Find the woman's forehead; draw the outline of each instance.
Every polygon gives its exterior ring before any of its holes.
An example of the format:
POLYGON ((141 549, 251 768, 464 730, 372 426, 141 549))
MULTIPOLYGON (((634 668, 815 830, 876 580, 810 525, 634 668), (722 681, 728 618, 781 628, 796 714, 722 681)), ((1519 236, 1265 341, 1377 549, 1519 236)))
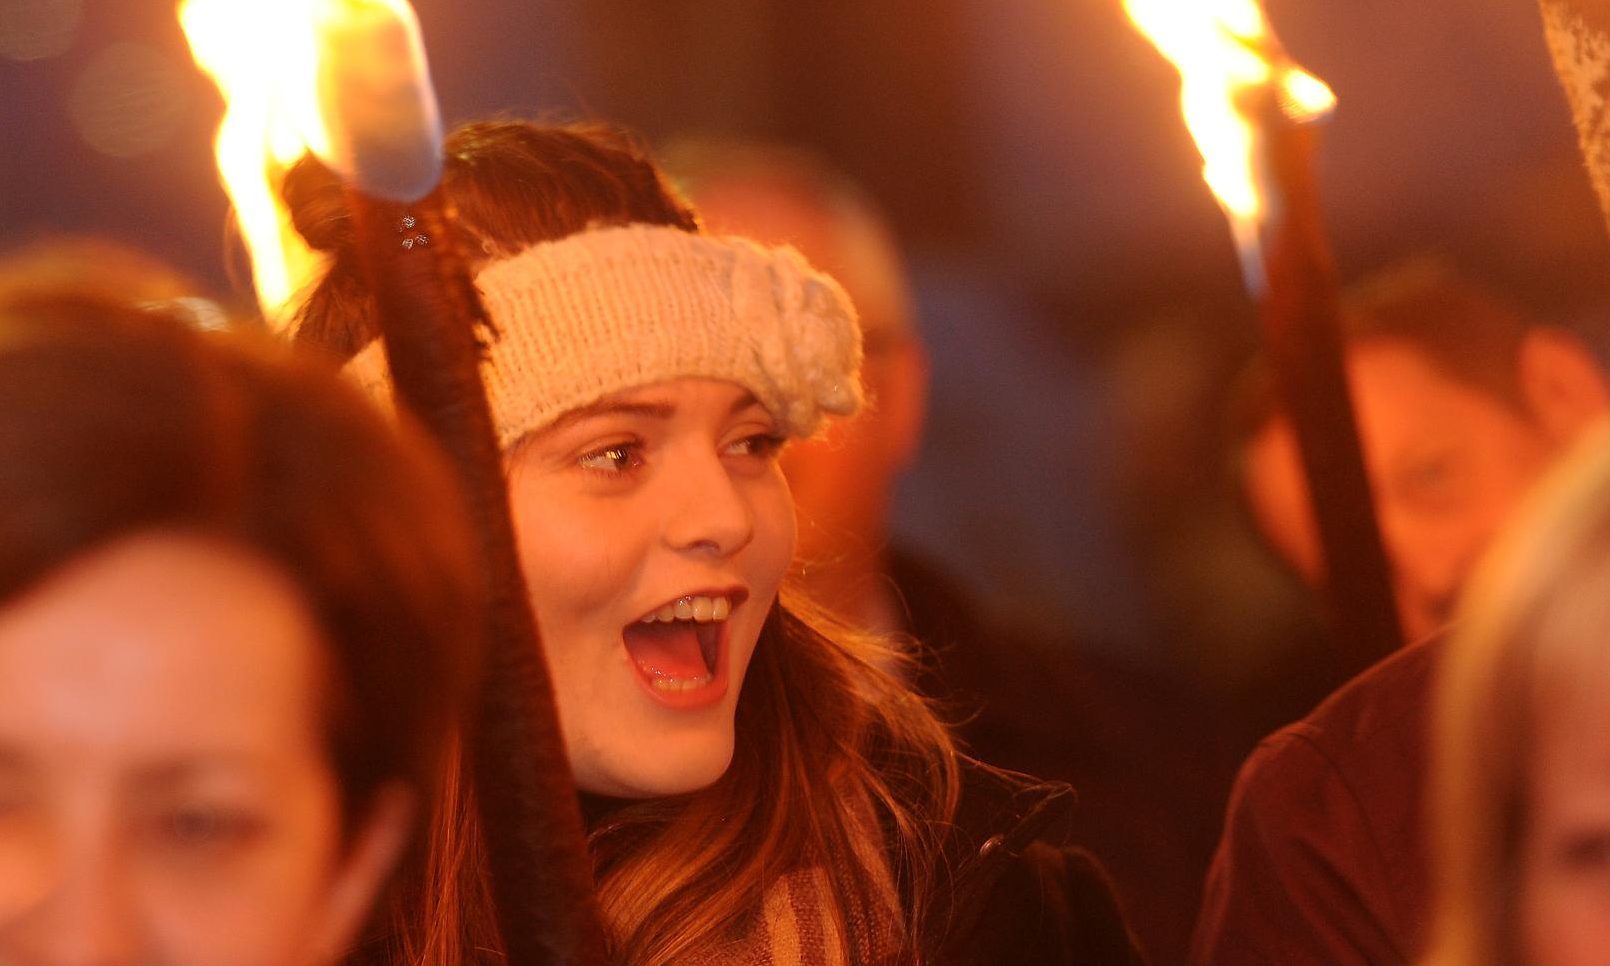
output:
POLYGON ((0 612, 0 733, 45 735, 59 745, 89 748, 190 747, 237 750, 289 740, 316 744, 315 708, 324 672, 325 644, 313 612, 292 578, 266 561, 233 546, 188 535, 155 533, 135 535, 85 555, 0 612))

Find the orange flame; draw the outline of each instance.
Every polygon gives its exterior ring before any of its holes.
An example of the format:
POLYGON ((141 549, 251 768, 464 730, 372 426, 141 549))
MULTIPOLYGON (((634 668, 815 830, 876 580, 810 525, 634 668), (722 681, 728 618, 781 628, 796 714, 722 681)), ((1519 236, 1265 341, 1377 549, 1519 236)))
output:
POLYGON ((316 98, 317 59, 316 8, 320 0, 183 0, 178 16, 198 65, 215 81, 227 104, 215 143, 218 167, 251 259, 254 284, 263 314, 270 322, 284 321, 296 293, 319 272, 321 260, 297 235, 279 198, 278 187, 285 170, 322 137, 316 98))
MULTIPOLYGON (((337 52, 359 58, 356 77, 361 82, 376 71, 362 59, 371 49, 354 36, 386 27, 405 38, 401 66, 385 65, 384 78, 392 87, 412 85, 428 94, 417 22, 407 0, 180 0, 179 19, 197 63, 216 83, 227 105, 215 144, 218 166, 250 254, 254 283, 264 316, 272 323, 285 323, 296 306, 297 295, 321 272, 325 257, 309 249, 292 226, 278 191, 287 168, 309 150, 346 175, 354 146, 336 142, 350 133, 350 117, 331 117, 332 99, 341 94, 327 89, 337 52), (398 81, 394 75, 409 72, 420 75, 398 81)), ((396 118, 395 101, 362 89, 358 93, 376 112, 393 109, 381 119, 393 126, 436 124, 433 94, 429 96, 427 118, 396 118)))
POLYGON ((1294 65, 1283 53, 1257 0, 1125 0, 1125 10, 1139 29, 1182 74, 1181 102, 1186 123, 1204 160, 1204 178, 1226 212, 1243 254, 1256 248, 1256 234, 1265 205, 1257 171, 1258 127, 1251 113, 1261 97, 1273 96, 1282 112, 1293 121, 1311 121, 1330 113, 1336 99, 1324 82, 1294 65))

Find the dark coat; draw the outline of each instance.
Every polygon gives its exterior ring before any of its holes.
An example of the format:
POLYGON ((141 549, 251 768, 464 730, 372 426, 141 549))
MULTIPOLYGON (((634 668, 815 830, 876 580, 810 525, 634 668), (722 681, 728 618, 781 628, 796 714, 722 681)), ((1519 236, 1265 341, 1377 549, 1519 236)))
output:
POLYGON ((966 593, 945 574, 911 554, 892 547, 890 573, 905 603, 909 631, 918 643, 918 690, 939 702, 969 754, 993 765, 1072 785, 1079 793, 1067 839, 1089 850, 1111 877, 1131 927, 1153 962, 1175 964, 1184 961, 1204 875, 1219 836, 1223 807, 1242 748, 1230 739, 1221 717, 1205 699, 1162 678, 1067 641, 1039 640, 990 627, 970 604, 966 593))
POLYGON ((1089 853, 1061 845, 1076 805, 1076 796, 1068 785, 1031 783, 1009 774, 970 764, 964 770, 963 792, 953 830, 944 847, 945 865, 930 906, 923 944, 932 966, 1036 966, 1054 964, 1074 966, 1140 966, 1144 961, 1126 924, 1105 871, 1089 853))
POLYGON ((1420 960, 1426 950, 1432 909, 1423 812, 1429 741, 1428 710, 1443 640, 1437 638, 1402 649, 1350 682, 1306 718, 1268 737, 1251 755, 1236 782, 1223 837, 1209 876, 1191 959, 1198 966, 1407 966, 1420 960))

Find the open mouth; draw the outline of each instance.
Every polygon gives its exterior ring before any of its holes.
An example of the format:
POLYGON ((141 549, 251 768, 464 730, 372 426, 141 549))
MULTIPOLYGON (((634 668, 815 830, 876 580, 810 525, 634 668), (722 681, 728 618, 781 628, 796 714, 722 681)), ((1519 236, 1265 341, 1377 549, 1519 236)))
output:
POLYGON ((742 591, 687 595, 660 606, 623 629, 625 647, 638 676, 653 697, 673 707, 701 706, 718 700, 726 693, 726 649, 729 616, 743 601, 742 591))

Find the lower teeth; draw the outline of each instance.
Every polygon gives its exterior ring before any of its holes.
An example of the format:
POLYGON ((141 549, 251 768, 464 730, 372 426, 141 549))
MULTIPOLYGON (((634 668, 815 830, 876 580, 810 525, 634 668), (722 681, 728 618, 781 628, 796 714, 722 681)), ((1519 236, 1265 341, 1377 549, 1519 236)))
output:
POLYGON ((708 675, 701 678, 680 678, 656 677, 651 680, 652 686, 659 690, 669 692, 679 692, 691 690, 703 687, 711 683, 713 677, 708 675))

